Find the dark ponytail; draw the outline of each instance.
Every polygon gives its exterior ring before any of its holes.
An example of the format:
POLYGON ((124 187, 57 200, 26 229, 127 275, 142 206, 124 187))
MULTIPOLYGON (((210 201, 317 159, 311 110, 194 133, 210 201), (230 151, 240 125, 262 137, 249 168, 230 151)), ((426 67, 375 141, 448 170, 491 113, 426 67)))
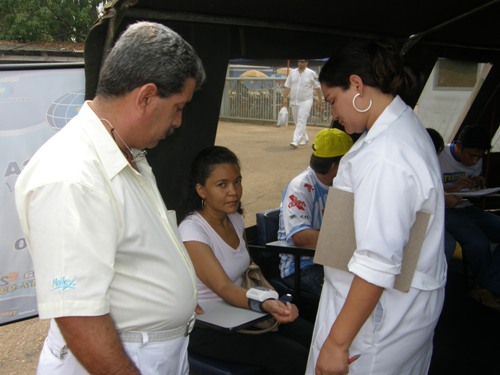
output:
POLYGON ((415 86, 417 74, 410 67, 405 67, 398 48, 393 42, 387 41, 354 41, 341 45, 332 55, 322 69, 319 76, 319 81, 329 87, 341 87, 346 90, 350 87, 349 78, 353 73, 360 76, 364 84, 370 86, 377 88, 383 92, 388 94, 405 96, 408 89, 415 86))
POLYGON ((405 85, 405 78, 403 62, 399 53, 395 45, 386 41, 379 42, 370 42, 367 49, 369 54, 372 77, 376 87, 380 89, 383 93, 396 95, 401 92, 405 85))

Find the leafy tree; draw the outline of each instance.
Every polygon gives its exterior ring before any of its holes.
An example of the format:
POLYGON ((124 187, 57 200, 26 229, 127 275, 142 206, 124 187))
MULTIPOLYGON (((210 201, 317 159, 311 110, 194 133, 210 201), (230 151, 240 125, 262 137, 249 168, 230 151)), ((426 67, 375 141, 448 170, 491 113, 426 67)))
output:
POLYGON ((103 0, 0 0, 0 39, 7 40, 14 40, 23 42, 46 41, 83 42, 89 30, 98 17, 98 13, 102 6, 103 0))

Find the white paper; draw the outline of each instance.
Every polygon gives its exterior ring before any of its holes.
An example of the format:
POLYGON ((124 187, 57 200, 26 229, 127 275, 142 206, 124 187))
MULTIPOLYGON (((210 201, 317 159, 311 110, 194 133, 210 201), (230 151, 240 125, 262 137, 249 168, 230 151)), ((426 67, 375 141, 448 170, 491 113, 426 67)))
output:
POLYGON ((457 195, 465 197, 475 197, 487 195, 498 192, 500 191, 500 187, 493 187, 495 188, 490 188, 475 190, 469 190, 469 189, 456 192, 452 193, 446 193, 452 195, 457 195))

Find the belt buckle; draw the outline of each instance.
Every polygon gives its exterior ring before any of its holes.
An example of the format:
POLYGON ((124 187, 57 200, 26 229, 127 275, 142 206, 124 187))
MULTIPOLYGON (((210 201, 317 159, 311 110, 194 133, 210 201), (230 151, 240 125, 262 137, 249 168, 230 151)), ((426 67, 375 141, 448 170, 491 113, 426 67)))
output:
POLYGON ((192 331, 194 327, 195 320, 195 316, 193 315, 187 323, 186 325, 186 329, 184 335, 184 336, 188 336, 192 331))
POLYGON ((66 345, 65 345, 58 351, 54 349, 50 348, 49 349, 54 356, 58 359, 60 360, 64 360, 68 353, 68 349, 66 345))

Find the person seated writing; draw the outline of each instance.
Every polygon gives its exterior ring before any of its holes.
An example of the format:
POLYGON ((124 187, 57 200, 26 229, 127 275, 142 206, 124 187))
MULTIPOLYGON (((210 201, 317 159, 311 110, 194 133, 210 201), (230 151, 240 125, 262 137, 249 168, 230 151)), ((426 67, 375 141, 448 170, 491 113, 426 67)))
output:
MULTIPOLYGON (((251 261, 246 244, 241 206, 242 188, 242 180, 239 161, 236 155, 226 147, 213 146, 200 151, 192 163, 189 194, 180 217, 182 221, 179 227, 182 239, 194 266, 198 280, 198 302, 202 309, 204 301, 223 300, 232 305, 242 308, 249 308, 249 301, 246 295, 247 290, 241 287, 242 276, 248 268, 251 261)), ((267 374, 304 374, 312 333, 313 326, 310 322, 298 317, 298 309, 294 304, 273 299, 264 301, 261 306, 262 310, 269 313, 281 324, 276 332, 270 332, 259 335, 248 335, 223 332, 215 329, 195 326, 190 336, 189 350, 209 358, 259 366, 267 374)))
MULTIPOLYGON (((436 130, 432 128, 426 128, 427 131, 432 141, 438 156, 444 149, 445 145, 444 140, 440 133, 436 130)), ((445 231, 445 245, 444 249, 447 262, 449 263, 452 258, 456 248, 456 240, 449 232, 445 231)), ((456 199, 462 200, 462 198, 458 196, 450 194, 445 194, 445 202, 446 206, 453 205, 456 199)))
MULTIPOLYGON (((278 240, 286 241, 291 245, 315 249, 316 247, 329 188, 332 184, 333 179, 336 175, 340 159, 351 147, 353 143, 352 138, 346 133, 338 129, 328 128, 320 131, 315 138, 308 168, 290 181, 283 194, 280 209, 278 240)), ((302 256, 300 265, 301 271, 301 289, 310 293, 315 296, 320 297, 324 274, 322 265, 314 264, 312 257, 302 256)), ((293 255, 281 253, 280 258, 280 273, 284 283, 291 288, 295 287, 294 276, 295 264, 293 255)))
POLYGON ((482 175, 482 158, 491 148, 489 136, 485 128, 478 125, 464 127, 456 140, 445 146, 444 150, 438 155, 443 176, 444 189, 446 193, 445 228, 460 244, 473 278, 478 287, 471 290, 471 296, 481 303, 500 311, 500 251, 498 247, 491 254, 491 243, 500 243, 500 217, 492 213, 483 210, 460 196, 460 191, 464 189, 477 189, 486 187, 486 181, 482 175))

